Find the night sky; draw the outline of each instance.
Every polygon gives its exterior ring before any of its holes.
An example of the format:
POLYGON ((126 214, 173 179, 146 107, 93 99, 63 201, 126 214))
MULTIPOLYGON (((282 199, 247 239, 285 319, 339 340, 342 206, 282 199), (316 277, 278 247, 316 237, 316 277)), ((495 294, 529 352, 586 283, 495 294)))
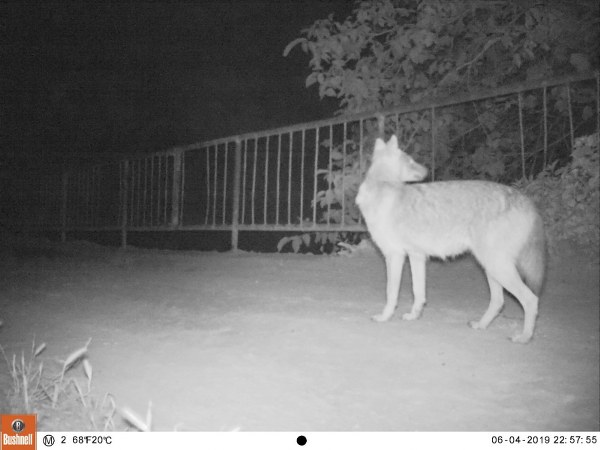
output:
POLYGON ((309 57, 296 47, 287 58, 282 56, 285 46, 300 35, 300 30, 332 12, 341 21, 352 12, 352 1, 204 1, 178 2, 30 1, 0 2, 2 103, 0 115, 1 159, 51 160, 76 157, 87 159, 124 153, 153 151, 210 139, 328 117, 337 107, 334 101, 320 101, 316 87, 305 89, 309 57))

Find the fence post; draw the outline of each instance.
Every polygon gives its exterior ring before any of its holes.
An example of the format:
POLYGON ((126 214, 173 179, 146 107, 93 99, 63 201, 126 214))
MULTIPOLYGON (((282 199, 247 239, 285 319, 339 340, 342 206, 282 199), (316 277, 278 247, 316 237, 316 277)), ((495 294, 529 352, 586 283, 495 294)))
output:
POLYGON ((173 163, 172 196, 172 204, 170 225, 174 227, 179 226, 180 212, 182 169, 182 151, 177 151, 173 153, 174 160, 173 163))
POLYGON ((379 137, 382 139, 386 138, 385 137, 385 117, 383 114, 379 113, 375 116, 377 116, 377 120, 379 137))
POLYGON ((518 94, 519 129, 520 133, 521 153, 522 177, 524 179, 526 179, 526 172, 525 149, 524 129, 523 112, 523 96, 521 91, 518 94))
POLYGON ((67 202, 68 180, 68 172, 66 168, 64 168, 62 175, 61 201, 61 209, 60 213, 61 217, 61 242, 64 243, 66 242, 67 212, 67 202))
POLYGON ((128 200, 129 184, 128 180, 129 176, 129 160, 123 160, 121 167, 121 181, 120 185, 121 193, 120 191, 121 203, 121 248, 125 248, 127 245, 127 236, 128 214, 128 200))
POLYGON ((236 136, 235 145, 234 176, 233 183, 232 219, 231 236, 231 246, 233 252, 237 252, 238 248, 239 220, 240 193, 241 163, 241 157, 242 143, 240 138, 236 136))
POLYGON ((435 108, 433 105, 431 108, 431 144, 432 150, 431 148, 432 153, 431 160, 431 180, 435 182, 436 160, 436 140, 435 142, 436 135, 435 130, 436 132, 436 125, 435 120, 436 122, 435 108))

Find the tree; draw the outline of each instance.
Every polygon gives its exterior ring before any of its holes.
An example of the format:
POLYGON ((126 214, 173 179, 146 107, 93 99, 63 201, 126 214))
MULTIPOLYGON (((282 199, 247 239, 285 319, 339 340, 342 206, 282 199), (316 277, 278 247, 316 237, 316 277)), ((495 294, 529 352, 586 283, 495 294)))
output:
POLYGON ((599 41, 598 22, 598 2, 594 0, 574 1, 549 0, 541 1, 500 0, 496 1, 470 0, 368 0, 357 2, 353 14, 342 22, 335 21, 332 15, 301 31, 303 36, 291 42, 285 49, 284 55, 298 45, 311 56, 309 64, 312 72, 306 79, 307 87, 318 83, 320 97, 335 97, 339 99, 342 112, 347 113, 372 110, 416 102, 432 96, 446 95, 460 90, 496 86, 519 80, 541 79, 565 73, 585 72, 598 67, 599 41))

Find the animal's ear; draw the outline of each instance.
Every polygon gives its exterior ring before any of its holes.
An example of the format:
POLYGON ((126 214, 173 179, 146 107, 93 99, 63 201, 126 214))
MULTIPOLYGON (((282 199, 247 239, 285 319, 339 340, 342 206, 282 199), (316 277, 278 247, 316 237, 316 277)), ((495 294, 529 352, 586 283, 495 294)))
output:
POLYGON ((396 135, 392 135, 389 140, 387 144, 387 147, 394 150, 398 150, 399 149, 398 145, 398 141, 396 135))
POLYGON ((374 153, 382 152, 381 151, 386 149, 386 145, 384 141, 380 138, 377 138, 375 142, 374 151, 374 153))

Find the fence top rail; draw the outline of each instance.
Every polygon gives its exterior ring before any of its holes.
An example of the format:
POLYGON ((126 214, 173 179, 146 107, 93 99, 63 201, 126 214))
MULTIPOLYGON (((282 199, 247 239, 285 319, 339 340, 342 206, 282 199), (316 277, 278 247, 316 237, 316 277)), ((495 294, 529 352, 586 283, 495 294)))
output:
MULTIPOLYGON (((296 132, 311 129, 316 129, 369 119, 374 119, 383 116, 413 112, 434 108, 440 108, 468 102, 484 100, 490 98, 571 83, 592 80, 600 77, 600 72, 590 72, 585 74, 564 76, 547 80, 535 80, 499 87, 495 89, 489 89, 459 94, 445 99, 436 98, 421 102, 396 107, 388 109, 345 115, 341 115, 331 118, 235 135, 173 147, 146 153, 135 153, 125 154, 110 163, 116 163, 127 160, 144 159, 158 156, 175 155, 186 151, 240 142, 251 139, 257 139, 277 135, 296 132)), ((108 163, 104 161, 93 165, 102 166, 108 163)))
POLYGON ((548 80, 535 80, 499 87, 492 90, 488 89, 465 93, 444 99, 436 98, 421 102, 383 110, 371 111, 356 114, 342 115, 331 118, 297 124, 241 134, 194 143, 183 146, 177 146, 162 152, 164 153, 175 152, 198 149, 218 145, 281 134, 325 127, 332 125, 337 125, 347 122, 353 122, 395 114, 399 114, 427 109, 445 107, 467 102, 483 100, 489 98, 571 83, 591 80, 600 76, 599 72, 590 72, 585 74, 564 76, 548 80))

